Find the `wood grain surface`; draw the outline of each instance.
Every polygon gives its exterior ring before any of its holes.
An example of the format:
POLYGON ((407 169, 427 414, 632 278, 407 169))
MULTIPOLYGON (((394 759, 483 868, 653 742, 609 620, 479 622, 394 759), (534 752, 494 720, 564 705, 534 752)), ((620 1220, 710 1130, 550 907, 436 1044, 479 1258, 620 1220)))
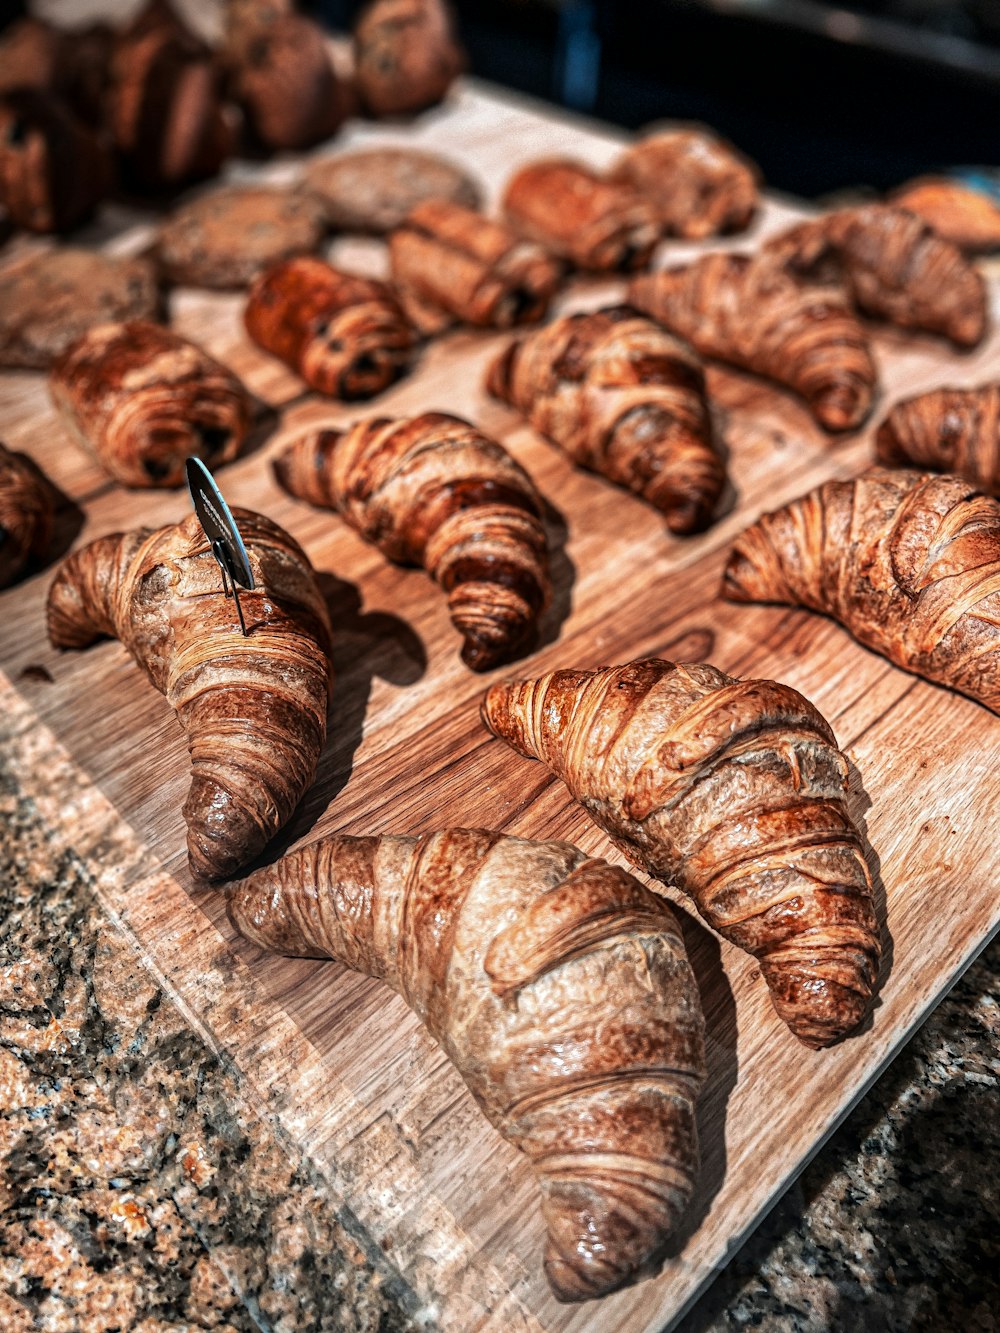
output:
MULTIPOLYGON (((506 337, 460 330, 425 348, 413 373, 375 401, 380 415, 439 408, 466 415, 505 443, 546 496, 556 595, 537 651, 516 673, 621 662, 643 654, 712 662, 727 673, 783 679, 804 693, 826 714, 852 764, 851 811, 868 833, 886 950, 876 1007, 861 1033, 828 1052, 805 1050, 775 1017, 752 959, 719 942, 681 902, 685 933, 708 1021, 709 1078, 698 1113, 705 1169, 688 1221, 660 1277, 591 1306, 558 1307, 541 1271, 543 1227, 529 1167, 488 1125, 448 1063, 398 997, 335 964, 274 958, 234 937, 221 895, 189 880, 181 809, 190 774, 183 738, 172 712, 115 642, 64 655, 47 647, 43 611, 50 570, 0 595, 0 714, 6 746, 57 837, 86 854, 100 895, 142 945, 151 967, 242 1076, 248 1094, 317 1162, 422 1301, 429 1328, 664 1329, 684 1310, 999 925, 1000 720, 970 701, 911 677, 858 646, 836 624, 801 610, 725 604, 716 594, 729 541, 749 520, 827 478, 851 476, 871 461, 873 428, 890 402, 944 384, 971 385, 1000 370, 1000 333, 971 356, 883 329, 872 332, 883 389, 869 427, 848 439, 826 437, 794 398, 749 377, 713 368, 708 377, 732 477, 717 524, 696 539, 672 538, 653 509, 580 470, 482 391, 483 367, 506 337)), ((268 459, 304 425, 352 421, 367 409, 319 400, 242 333, 240 296, 180 290, 171 299, 173 324, 241 374, 263 405, 256 450, 218 475, 228 502, 265 511, 301 540, 324 581, 336 636, 331 735, 314 785, 280 841, 283 848, 334 830, 367 833, 484 825, 527 836, 565 839, 615 861, 620 857, 554 778, 489 737, 477 717, 480 694, 501 672, 478 678, 462 666, 443 594, 420 572, 395 569, 337 518, 287 498, 272 480, 268 459)), ((537 155, 568 152, 602 168, 620 148, 614 135, 467 81, 445 106, 408 127, 353 126, 336 143, 413 142, 440 148, 477 173, 494 199, 513 168, 537 155)), ((189 511, 186 493, 129 493, 111 483, 57 422, 41 374, 0 375, 2 438, 33 456, 84 513, 77 542, 126 527, 176 521, 189 511)), ((86 233, 86 242, 132 252, 148 245, 150 220, 122 214, 86 233)), ((330 248, 337 261, 372 273, 385 267, 381 244, 337 239, 330 248)), ((559 309, 590 307, 621 296, 623 283, 579 281, 561 299, 559 309)), ((754 232, 729 244, 744 249, 803 211, 772 198, 754 232)), ((300 164, 286 159, 236 173, 291 181, 300 164)), ((708 247, 663 245, 659 263, 708 247)))

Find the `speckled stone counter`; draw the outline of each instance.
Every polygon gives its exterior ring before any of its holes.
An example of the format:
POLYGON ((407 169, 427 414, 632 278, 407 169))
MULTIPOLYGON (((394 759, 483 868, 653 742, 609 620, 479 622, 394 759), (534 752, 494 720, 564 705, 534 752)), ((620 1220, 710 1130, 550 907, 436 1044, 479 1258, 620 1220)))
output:
MULTIPOLYGON (((294 1147, 248 1108, 231 1071, 157 984, 125 928, 103 908, 79 859, 52 850, 41 817, 0 761, 0 1023, 0 1192, 0 1327, 4 1330, 231 1330, 407 1329, 415 1326, 416 1300, 383 1253, 294 1147)), ((981 957, 681 1325, 685 1333, 752 1327, 779 1330, 992 1330, 1000 1326, 1000 1197, 996 1169, 1000 1140, 1000 945, 981 957)), ((595 1306, 592 1327, 606 1329, 595 1306)))

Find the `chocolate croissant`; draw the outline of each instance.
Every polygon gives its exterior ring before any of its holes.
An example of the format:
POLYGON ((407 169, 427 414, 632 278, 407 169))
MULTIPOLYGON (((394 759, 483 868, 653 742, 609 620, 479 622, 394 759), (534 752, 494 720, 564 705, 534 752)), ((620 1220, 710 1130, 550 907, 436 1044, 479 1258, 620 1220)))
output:
POLYGON ((233 601, 223 594, 220 571, 197 517, 153 531, 144 529, 100 538, 67 558, 52 585, 48 597, 48 634, 54 647, 83 649, 102 636, 117 637, 173 707, 186 734, 194 773, 184 809, 190 867, 195 876, 210 880, 227 879, 251 863, 288 819, 312 780, 326 734, 327 709, 332 677, 328 612, 306 555, 290 536, 266 517, 236 508, 233 513, 247 549, 256 588, 238 593, 248 635, 242 635, 233 601))
POLYGON ((22 455, 10 451, 0 442, 0 589, 11 585, 23 574, 30 562, 42 560, 47 553, 52 536, 54 496, 36 467, 22 455))
POLYGON ((561 669, 536 680, 497 684, 487 692, 482 711, 487 727, 521 754, 544 761, 632 862, 690 895, 702 916, 722 936, 757 959, 777 1013, 801 1042, 819 1049, 855 1030, 866 1013, 878 972, 880 943, 862 837, 846 809, 848 766, 826 721, 810 702, 787 685, 765 680, 737 680, 708 665, 685 665, 652 659, 594 671, 561 669))
POLYGON ((634 278, 628 288, 628 301, 689 342, 704 356, 728 362, 787 386, 803 398, 820 424, 830 432, 856 428, 869 413, 878 377, 864 331, 839 291, 808 286, 794 280, 773 263, 740 255, 710 254, 690 264, 634 278))
POLYGON ((763 253, 801 276, 840 281, 860 310, 901 327, 941 335, 963 349, 980 343, 988 325, 985 281, 960 251, 912 213, 888 205, 871 204, 839 211, 798 225, 768 242, 763 253))
POLYGON ((535 429, 561 447, 576 463, 636 493, 663 513, 672 533, 689 533, 707 526, 725 481, 724 465, 714 447, 702 365, 689 347, 625 305, 594 312, 565 316, 511 344, 491 366, 486 384, 490 393, 520 410, 535 429))
POLYGON ((252 402, 245 388, 234 374, 194 344, 161 325, 139 320, 94 326, 56 360, 50 376, 50 391, 55 405, 78 438, 120 484, 132 487, 178 487, 185 483, 185 459, 196 455, 212 468, 230 461, 240 453, 250 422, 252 402))
POLYGON ((58 99, 45 93, 23 88, 0 97, 0 202, 16 225, 41 234, 71 229, 85 220, 94 210, 110 188, 112 171, 109 153, 92 130, 76 120, 58 99))
POLYGON ((528 1157, 539 1183, 547 1232, 545 1272, 556 1298, 569 1302, 597 1298, 656 1271, 692 1193, 699 1166, 694 1104, 704 1079, 704 1027, 697 990, 675 916, 666 903, 623 871, 559 842, 530 842, 489 831, 455 829, 418 837, 333 837, 320 841, 249 877, 229 890, 229 913, 237 929, 263 947, 294 956, 330 957, 399 991, 443 1048, 495 1129, 528 1157))
POLYGON ((376 117, 408 115, 439 103, 465 65, 465 55, 455 36, 450 12, 443 0, 373 0, 359 17, 354 28, 354 63, 356 84, 362 101, 369 112, 376 117))
POLYGON ((317 430, 293 443, 275 462, 276 477, 288 492, 315 505, 333 509, 394 562, 422 566, 448 595, 450 618, 463 637, 462 660, 473 670, 486 670, 514 655, 534 633, 537 619, 551 596, 545 535, 541 520, 542 502, 529 477, 500 445, 461 419, 441 413, 426 413, 408 420, 373 419, 359 422, 345 431, 317 430))
POLYGON ((746 230, 753 218, 759 203, 759 172, 753 163, 716 135, 701 128, 682 128, 649 134, 624 152, 612 166, 611 179, 622 182, 641 194, 655 209, 663 234, 694 240, 746 230))
POLYGON ((955 245, 966 254, 988 253, 1000 249, 1000 206, 984 191, 970 187, 948 177, 922 177, 909 182, 892 193, 890 200, 894 207, 903 209, 918 216, 940 236, 955 245))
POLYGON ((500 222, 442 198, 425 201, 411 210, 402 226, 391 235, 389 245, 392 276, 402 304, 415 326, 426 335, 439 333, 457 320, 475 325, 505 328, 542 319, 559 284, 562 266, 536 243, 524 240, 500 222))
POLYGON ((876 436, 876 453, 881 462, 893 466, 911 463, 923 468, 955 473, 986 493, 1000 497, 1000 381, 971 389, 944 388, 910 398, 895 405, 879 427, 876 436))
POLYGON ((508 222, 520 233, 582 269, 601 272, 645 268, 659 237, 660 226, 652 205, 626 185, 602 178, 585 166, 563 158, 535 162, 519 170, 508 183, 502 201, 508 222))
POLYGON ((735 543, 725 570, 723 594, 731 600, 768 602, 807 607, 834 617, 862 643, 908 672, 956 689, 1000 714, 1000 504, 956 476, 875 468, 851 482, 828 482, 779 511, 760 517, 735 543))
POLYGON ((387 284, 335 269, 318 259, 302 256, 282 262, 260 274, 251 289, 243 320, 252 340, 296 371, 309 386, 321 393, 344 400, 367 398, 379 393, 409 368, 417 337, 387 284))

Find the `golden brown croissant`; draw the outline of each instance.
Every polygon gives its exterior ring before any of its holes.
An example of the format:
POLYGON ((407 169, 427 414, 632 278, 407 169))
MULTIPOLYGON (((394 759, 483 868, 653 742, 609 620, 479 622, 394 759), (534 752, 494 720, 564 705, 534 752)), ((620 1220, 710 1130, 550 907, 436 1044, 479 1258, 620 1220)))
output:
POLYGON ((507 184, 502 204, 510 224, 519 232, 582 269, 597 271, 630 270, 645 267, 658 240, 660 226, 652 206, 627 185, 602 178, 583 165, 563 158, 535 162, 519 170, 507 184))
POLYGON ((879 460, 889 465, 915 464, 920 467, 956 473, 989 494, 1000 497, 1000 382, 969 389, 944 388, 913 397, 896 404, 879 427, 876 436, 876 450, 879 460))
POLYGON ((317 430, 296 441, 275 461, 275 472, 283 488, 307 502, 334 509, 393 561, 422 566, 447 593, 450 618, 463 637, 462 659, 472 670, 487 670, 516 653, 533 634, 537 619, 551 596, 545 535, 541 520, 542 502, 529 477, 500 445, 461 419, 441 413, 428 413, 406 420, 372 419, 358 422, 346 431, 317 430))
POLYGON ((654 1271, 690 1197, 699 1166, 694 1104, 704 1078, 703 1021, 696 987, 676 919, 666 903, 626 873, 561 842, 531 842, 482 830, 450 830, 416 838, 339 836, 320 841, 247 878, 230 890, 229 912, 238 930, 263 946, 285 954, 335 958, 347 966, 383 980, 402 995, 451 1059, 491 1124, 529 1158, 539 1183, 547 1232, 545 1271, 557 1299, 577 1302, 606 1294, 654 1271))
POLYGON ((536 680, 497 684, 487 692, 482 711, 487 726, 521 753, 544 761, 632 862, 688 893, 711 927, 758 960, 777 1012, 801 1041, 818 1049, 852 1032, 864 1016, 878 972, 880 944, 862 838, 846 808, 847 764, 826 721, 809 701, 788 686, 772 681, 735 680, 709 665, 683 665, 652 659, 595 671, 560 670, 536 680))
POLYGON ((354 52, 355 78, 360 96, 368 110, 375 116, 391 116, 415 113, 441 101, 465 64, 465 54, 455 38, 449 8, 442 0, 373 0, 359 17, 354 27, 354 52))
POLYGON ((392 276, 403 305, 414 324, 426 335, 440 332, 457 320, 480 326, 506 327, 543 319, 561 276, 561 265, 538 244, 523 239, 502 224, 445 199, 431 199, 413 207, 402 226, 391 235, 389 245, 392 276))
POLYGON ((955 246, 938 235, 921 219, 902 209, 880 204, 867 204, 801 223, 769 241, 762 254, 786 266, 798 275, 842 282, 858 309, 902 327, 942 335, 960 347, 972 347, 983 339, 987 323, 986 287, 982 277, 955 246))
POLYGON ((54 506, 54 496, 36 467, 22 455, 10 451, 0 442, 0 588, 7 587, 18 579, 30 562, 44 558, 51 540, 54 506))
POLYGON ((579 465, 596 472, 638 494, 663 513, 671 532, 688 533, 707 526, 725 481, 724 466, 714 447, 702 365, 690 348, 628 306, 563 317, 511 344, 488 370, 488 392, 521 410, 535 429, 559 445, 579 465))
POLYGON ((382 391, 409 367, 416 338, 413 330, 387 284, 338 270, 317 259, 303 255, 274 265, 258 276, 250 292, 244 318, 250 337, 297 372, 312 389, 345 400, 370 397, 382 391))
POLYGON ((634 278, 628 288, 628 301, 688 341, 704 356, 725 361, 790 387, 804 399, 821 426, 834 432, 859 426, 871 408, 877 376, 864 330, 838 291, 807 286, 794 280, 776 265, 742 255, 710 254, 693 263, 634 278))
POLYGON ((955 476, 875 468, 851 482, 828 482, 779 511, 760 517, 735 543, 725 571, 723 592, 730 600, 771 602, 803 606, 833 616, 862 643, 904 669, 962 692, 1000 714, 1000 504, 955 476))
POLYGON ((948 177, 922 177, 909 182, 892 193, 890 203, 918 216, 939 235, 966 253, 988 252, 1000 249, 1000 206, 983 191, 966 186, 948 177))
POLYGON ((624 152, 613 165, 610 178, 630 185, 653 206, 664 234, 693 240, 746 230, 755 214, 759 199, 759 172, 752 162, 710 131, 691 127, 651 133, 624 152))
POLYGON ((233 373, 194 344, 159 324, 135 320, 94 326, 59 357, 50 375, 50 391, 55 405, 78 437, 117 481, 131 487, 177 487, 184 484, 186 457, 197 456, 212 468, 238 456, 249 425, 252 404, 247 391, 233 373))
POLYGON ((257 588, 239 593, 248 633, 242 636, 232 600, 223 596, 220 570, 196 516, 176 525, 102 537, 73 554, 62 566, 48 594, 48 633, 54 647, 81 649, 103 636, 117 637, 178 714, 192 758, 193 777, 184 809, 191 872, 204 879, 227 879, 251 862, 286 822, 312 780, 325 737, 331 676, 329 616, 307 557, 289 535, 266 517, 236 508, 234 514, 248 552, 257 588))

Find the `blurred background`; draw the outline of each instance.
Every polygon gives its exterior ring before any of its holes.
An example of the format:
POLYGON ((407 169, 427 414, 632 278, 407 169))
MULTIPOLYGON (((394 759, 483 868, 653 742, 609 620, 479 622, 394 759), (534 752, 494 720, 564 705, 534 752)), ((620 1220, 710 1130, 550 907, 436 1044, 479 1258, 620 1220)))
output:
MULTIPOLYGON (((698 119, 711 124, 759 162, 771 187, 811 198, 862 184, 881 191, 923 171, 1000 164, 1000 0, 739 0, 453 0, 475 74, 632 129, 660 118, 698 119)), ((311 9, 331 27, 347 29, 361 6, 351 0, 311 0, 311 9)))

